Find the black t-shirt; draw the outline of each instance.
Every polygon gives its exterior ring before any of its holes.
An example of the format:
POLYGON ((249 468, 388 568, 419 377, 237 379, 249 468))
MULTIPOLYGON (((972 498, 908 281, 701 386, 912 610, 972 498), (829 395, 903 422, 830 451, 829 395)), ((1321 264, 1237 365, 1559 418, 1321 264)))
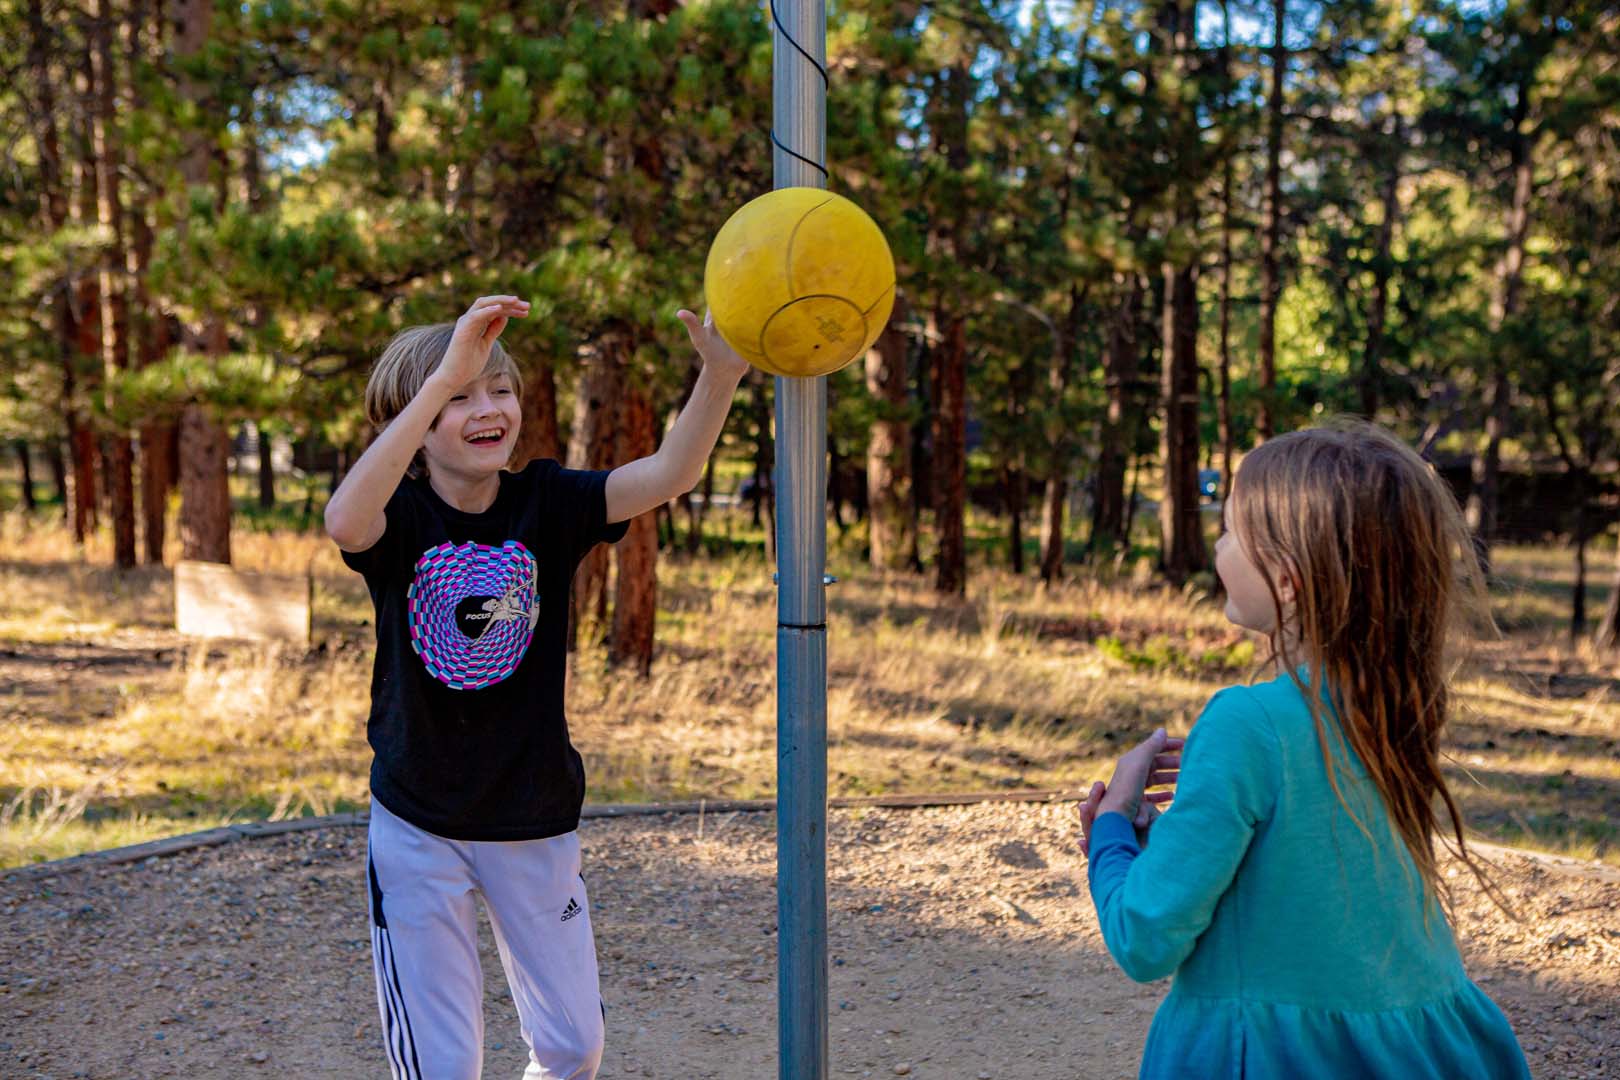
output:
POLYGON ((526 840, 563 834, 576 828, 584 792, 583 763, 569 741, 564 709, 567 628, 571 580, 581 558, 594 544, 622 539, 628 523, 605 524, 605 472, 567 470, 552 460, 537 460, 518 473, 501 473, 499 493, 489 510, 474 514, 454 509, 435 493, 426 479, 404 479, 386 506, 386 531, 372 548, 342 555, 347 564, 364 575, 375 605, 377 639, 368 740, 374 752, 371 792, 389 811, 430 833, 457 840, 526 840))

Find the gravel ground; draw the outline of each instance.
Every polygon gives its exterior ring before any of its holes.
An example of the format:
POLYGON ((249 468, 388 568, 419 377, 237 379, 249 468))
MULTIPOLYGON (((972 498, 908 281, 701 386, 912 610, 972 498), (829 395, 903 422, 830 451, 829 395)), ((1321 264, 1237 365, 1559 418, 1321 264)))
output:
MULTIPOLYGON (((386 1073, 370 974, 363 880, 364 830, 335 826, 40 879, 0 878, 0 1069, 2 1077, 383 1077, 386 1073)), ((1138 987, 1118 972, 1104 952, 1091 906, 1077 882, 1068 805, 981 805, 937 809, 833 811, 829 822, 832 1076, 1045 1080, 1134 1076, 1142 1039, 1165 986, 1138 987)), ((590 820, 582 826, 610 1029, 602 1077, 759 1080, 775 1078, 774 819, 766 813, 590 820)), ((1526 917, 1517 924, 1502 917, 1459 876, 1459 918, 1469 970, 1509 1015, 1539 1078, 1620 1077, 1620 873, 1493 849, 1500 880, 1526 917)), ((486 930, 486 1075, 518 1077, 526 1059, 494 949, 486 930)))

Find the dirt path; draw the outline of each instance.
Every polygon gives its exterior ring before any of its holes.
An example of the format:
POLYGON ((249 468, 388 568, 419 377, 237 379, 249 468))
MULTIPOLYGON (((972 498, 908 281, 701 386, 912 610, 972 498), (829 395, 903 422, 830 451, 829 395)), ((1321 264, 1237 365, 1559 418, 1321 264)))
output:
MULTIPOLYGON (((227 845, 139 863, 36 880, 0 879, 0 1074, 9 1077, 384 1077, 370 971, 363 894, 364 830, 334 828, 227 845)), ((1134 1076, 1142 1039, 1164 987, 1140 988, 1124 978, 1104 954, 1091 906, 1075 883, 1066 805, 989 805, 935 809, 834 811, 829 825, 832 1076, 1047 1080, 1134 1076)), ((588 821, 582 828, 610 1023, 603 1078, 765 1080, 775 1077, 774 820, 766 813, 588 821)), ((1520 925, 1505 921, 1463 884, 1460 922, 1470 970, 1509 1015, 1540 1078, 1620 1077, 1620 875, 1593 869, 1571 871, 1520 855, 1496 851, 1503 883, 1528 916, 1520 925)), ((486 932, 486 1075, 516 1077, 525 1059, 513 1010, 486 932)))

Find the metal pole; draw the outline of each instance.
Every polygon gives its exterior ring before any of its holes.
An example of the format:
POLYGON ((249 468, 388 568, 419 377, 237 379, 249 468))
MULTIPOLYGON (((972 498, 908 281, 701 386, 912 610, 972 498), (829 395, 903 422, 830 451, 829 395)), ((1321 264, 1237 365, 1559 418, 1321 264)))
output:
MULTIPOLYGON (((826 617, 825 594, 826 404, 825 377, 775 379, 777 457, 776 480, 778 579, 778 898, 779 1080, 825 1080, 828 1075, 828 988, 826 883, 826 617)), ((775 27, 773 81, 774 187, 825 187, 825 0, 771 0, 775 27)))

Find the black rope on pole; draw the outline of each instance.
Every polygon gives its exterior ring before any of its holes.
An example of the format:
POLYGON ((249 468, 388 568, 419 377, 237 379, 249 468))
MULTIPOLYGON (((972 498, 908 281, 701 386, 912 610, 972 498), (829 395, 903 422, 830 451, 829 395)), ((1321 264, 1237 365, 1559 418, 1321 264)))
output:
MULTIPOLYGON (((827 69, 787 31, 780 18, 775 0, 769 0, 770 13, 777 32, 783 38, 802 56, 806 59, 821 77, 824 85, 824 94, 831 88, 827 69)), ((824 165, 801 154, 789 147, 779 139, 773 127, 769 132, 771 143, 793 158, 817 170, 825 181, 830 178, 830 173, 824 165)))
POLYGON ((829 77, 825 68, 791 36, 781 21, 776 6, 776 0, 770 0, 770 9, 773 21, 778 31, 800 54, 806 58, 822 77, 824 84, 824 90, 830 88, 829 77))
POLYGON ((824 180, 830 177, 828 170, 821 164, 798 153, 781 141, 776 134, 773 127, 770 132, 770 138, 773 145, 779 148, 792 157, 810 166, 820 172, 824 180))

